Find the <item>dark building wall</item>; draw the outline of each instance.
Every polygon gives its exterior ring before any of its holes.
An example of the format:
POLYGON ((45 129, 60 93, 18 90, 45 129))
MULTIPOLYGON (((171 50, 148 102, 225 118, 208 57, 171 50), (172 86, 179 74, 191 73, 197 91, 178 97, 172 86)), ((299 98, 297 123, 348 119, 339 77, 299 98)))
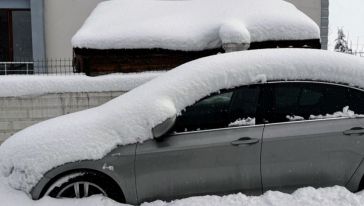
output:
MULTIPOLYGON (((108 50, 86 49, 74 48, 74 54, 75 56, 74 61, 75 71, 85 73, 88 75, 93 76, 111 73, 121 72, 125 73, 130 72, 136 72, 160 70, 168 70, 190 61, 203 57, 225 52, 222 48, 200 51, 193 51, 189 52, 181 51, 175 51, 163 49, 112 49, 108 50)), ((282 41, 277 41, 255 42, 251 44, 249 49, 278 48, 296 47, 297 48, 313 48, 320 49, 320 39, 312 39, 310 40, 282 41)))
POLYGON ((329 28, 328 30, 329 24, 329 0, 321 0, 321 27, 320 25, 321 33, 321 39, 322 49, 325 49, 325 51, 328 47, 328 34, 329 28))

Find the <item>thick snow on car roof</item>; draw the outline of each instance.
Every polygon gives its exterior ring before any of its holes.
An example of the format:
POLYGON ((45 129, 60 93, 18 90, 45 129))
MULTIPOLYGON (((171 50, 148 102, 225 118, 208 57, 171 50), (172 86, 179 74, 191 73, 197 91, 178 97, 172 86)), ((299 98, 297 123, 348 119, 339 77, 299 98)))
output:
POLYGON ((364 88, 364 59, 350 55, 319 50, 299 49, 267 49, 265 50, 255 50, 222 54, 204 58, 185 64, 170 71, 99 107, 63 116, 37 124, 19 132, 11 137, 0 146, 0 168, 13 187, 29 192, 32 188, 48 170, 65 163, 81 160, 100 159, 118 145, 123 145, 146 141, 153 138, 151 131, 153 127, 204 97, 225 88, 231 88, 252 83, 277 80, 316 80, 320 81, 342 83, 364 88))
POLYGON ((320 39, 320 31, 316 23, 290 3, 282 0, 190 0, 110 0, 99 4, 73 38, 72 43, 74 47, 81 48, 104 49, 126 49, 159 48, 174 50, 197 51, 222 47, 222 43, 244 43, 259 42, 271 40, 297 40, 320 39))

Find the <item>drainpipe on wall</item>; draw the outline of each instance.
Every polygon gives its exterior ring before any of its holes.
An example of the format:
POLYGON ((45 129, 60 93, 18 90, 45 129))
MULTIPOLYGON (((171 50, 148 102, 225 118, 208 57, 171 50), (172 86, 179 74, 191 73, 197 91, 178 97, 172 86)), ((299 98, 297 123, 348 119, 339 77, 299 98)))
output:
MULTIPOLYGON (((44 18, 44 4, 43 0, 30 0, 31 15, 32 33, 33 58, 35 61, 40 60, 45 60, 46 56, 45 51, 45 39, 44 18)), ((37 73, 45 73, 47 69, 46 67, 39 65, 34 65, 34 71, 37 73)))

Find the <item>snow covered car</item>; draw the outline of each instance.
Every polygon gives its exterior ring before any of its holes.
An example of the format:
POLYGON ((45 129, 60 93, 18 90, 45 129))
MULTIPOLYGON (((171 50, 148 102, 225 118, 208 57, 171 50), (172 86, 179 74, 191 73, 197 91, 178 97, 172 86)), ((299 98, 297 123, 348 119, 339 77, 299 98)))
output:
POLYGON ((323 187, 335 185, 346 186, 351 192, 363 189, 364 162, 364 59, 348 55, 319 50, 301 49, 269 49, 238 52, 217 55, 190 62, 174 69, 99 107, 63 116, 34 125, 14 135, 0 146, 0 170, 11 186, 31 194, 35 200, 47 195, 58 198, 69 197, 80 198, 100 193, 121 202, 136 204, 157 199, 168 200, 201 194, 223 194, 241 192, 248 194, 259 194, 268 190, 292 191, 303 186, 323 187))

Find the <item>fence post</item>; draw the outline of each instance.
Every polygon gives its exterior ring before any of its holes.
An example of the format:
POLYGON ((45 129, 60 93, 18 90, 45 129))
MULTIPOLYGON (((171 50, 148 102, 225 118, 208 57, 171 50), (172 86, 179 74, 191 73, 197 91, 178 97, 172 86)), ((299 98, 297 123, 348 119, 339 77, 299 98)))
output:
POLYGON ((4 64, 5 70, 5 75, 7 75, 7 64, 6 63, 4 64))
POLYGON ((26 65, 26 73, 28 76, 29 72, 29 67, 28 69, 29 65, 29 62, 27 62, 26 65))

